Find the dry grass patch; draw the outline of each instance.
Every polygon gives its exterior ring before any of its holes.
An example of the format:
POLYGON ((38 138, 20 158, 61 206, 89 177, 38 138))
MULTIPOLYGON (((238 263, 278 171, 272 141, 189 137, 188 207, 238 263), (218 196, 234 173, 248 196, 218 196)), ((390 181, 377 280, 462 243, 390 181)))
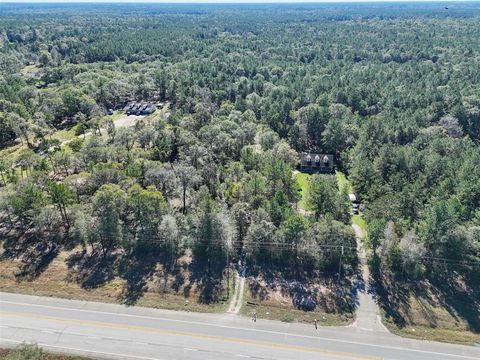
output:
POLYGON ((384 318, 383 321, 390 331, 400 336, 418 339, 435 341, 456 343, 470 345, 476 343, 480 343, 480 333, 476 333, 471 331, 467 321, 461 318, 436 302, 427 301, 412 294, 409 298, 408 309, 405 313, 406 324, 403 326, 399 326, 390 318, 384 318))
MULTIPOLYGON (((68 261, 76 251, 67 252, 63 251, 56 257, 40 275, 31 280, 18 279, 15 275, 21 262, 17 260, 5 259, 0 260, 0 291, 42 296, 49 296, 70 299, 116 303, 128 303, 126 293, 131 290, 132 286, 127 279, 115 275, 105 281, 93 286, 82 286, 75 269, 67 265, 68 261)), ((132 305, 175 310, 182 310, 200 312, 221 312, 226 310, 228 303, 225 283, 225 295, 221 294, 220 301, 207 304, 199 301, 199 291, 198 284, 189 282, 189 274, 186 270, 179 274, 174 275, 170 274, 165 278, 161 264, 156 264, 150 275, 145 278, 145 283, 140 284, 138 290, 140 292, 132 305)), ((133 281, 139 281, 136 277, 133 281)), ((235 285, 231 283, 231 288, 235 285)))
POLYGON ((300 296, 298 292, 294 290, 286 290, 285 284, 287 288, 295 283, 294 287, 298 287, 298 281, 286 281, 281 285, 271 286, 263 278, 248 278, 246 282, 244 298, 244 304, 241 310, 242 315, 250 316, 254 310, 258 318, 288 322, 300 322, 313 324, 314 320, 317 319, 319 325, 334 326, 341 326, 349 324, 354 320, 354 312, 342 311, 336 307, 340 304, 336 303, 331 289, 324 285, 308 286, 308 292, 314 292, 317 304, 314 309, 309 311, 301 309, 294 304, 296 296, 300 296))
POLYGON ((384 324, 394 333, 405 337, 428 340, 465 344, 480 343, 480 303, 477 292, 464 288, 461 281, 445 281, 440 285, 435 286, 426 280, 415 284, 402 284, 398 281, 384 279, 382 287, 376 287, 382 312, 384 324))

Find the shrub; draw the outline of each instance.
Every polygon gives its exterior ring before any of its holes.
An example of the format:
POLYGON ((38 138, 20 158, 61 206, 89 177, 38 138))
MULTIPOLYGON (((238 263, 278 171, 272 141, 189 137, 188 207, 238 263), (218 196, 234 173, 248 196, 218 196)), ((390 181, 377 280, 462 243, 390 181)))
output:
POLYGON ((34 344, 29 344, 23 343, 18 346, 11 352, 5 357, 5 360, 41 360, 44 354, 42 349, 38 345, 34 344))

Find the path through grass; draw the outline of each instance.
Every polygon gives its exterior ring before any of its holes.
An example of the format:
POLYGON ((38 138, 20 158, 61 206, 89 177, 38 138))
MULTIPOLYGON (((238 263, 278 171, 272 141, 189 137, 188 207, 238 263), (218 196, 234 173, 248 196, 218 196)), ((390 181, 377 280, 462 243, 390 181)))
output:
POLYGON ((309 183, 311 176, 310 174, 302 173, 298 172, 297 174, 296 172, 296 180, 300 187, 301 191, 301 198, 299 202, 298 203, 299 208, 303 209, 303 210, 307 211, 307 195, 309 183))
POLYGON ((366 222, 362 216, 363 215, 357 214, 356 214, 352 216, 352 222, 360 227, 362 231, 364 237, 366 236, 367 232, 367 226, 366 222))
MULTIPOLYGON (((337 179, 338 185, 340 192, 343 188, 347 187, 348 193, 355 193, 354 189, 351 183, 343 172, 337 170, 335 174, 337 179)), ((366 236, 367 232, 367 225, 362 215, 363 214, 353 214, 352 217, 352 222, 360 227, 362 231, 364 237, 366 236)))

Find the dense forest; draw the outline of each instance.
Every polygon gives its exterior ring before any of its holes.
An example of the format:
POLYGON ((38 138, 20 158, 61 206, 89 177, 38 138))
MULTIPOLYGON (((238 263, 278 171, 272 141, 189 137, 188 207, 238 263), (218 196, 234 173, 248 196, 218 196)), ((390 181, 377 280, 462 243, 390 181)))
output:
MULTIPOLYGON (((300 189, 295 174, 301 152, 333 153, 336 168, 349 175, 367 222, 370 265, 380 290, 403 284, 451 285, 449 294, 469 293, 470 328, 479 332, 480 235, 480 12, 474 3, 448 7, 436 3, 416 5, 401 4, 379 7, 363 5, 234 6, 144 5, 136 7, 95 5, 0 5, 0 234, 3 241, 3 256, 21 259, 17 277, 36 277, 61 250, 78 248, 76 279, 86 286, 95 286, 98 279, 81 268, 120 256, 119 269, 148 255, 156 257, 171 272, 184 257, 202 285, 201 300, 215 301, 222 288, 226 269, 240 261, 253 273, 271 273, 288 278, 320 277, 346 282, 355 275, 358 261, 347 193, 332 175, 314 175, 310 180, 305 209, 299 209, 300 189), (116 126, 116 118, 129 100, 160 103, 162 108, 128 126, 116 126)), ((134 297, 139 289, 126 289, 134 297)))

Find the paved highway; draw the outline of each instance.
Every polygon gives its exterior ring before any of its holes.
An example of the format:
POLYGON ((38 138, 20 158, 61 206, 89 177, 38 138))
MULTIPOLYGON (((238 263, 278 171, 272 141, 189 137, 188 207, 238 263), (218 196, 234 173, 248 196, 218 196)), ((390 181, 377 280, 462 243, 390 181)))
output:
POLYGON ((457 359, 480 360, 480 348, 405 339, 380 331, 373 330, 369 331, 353 327, 327 327, 316 330, 313 325, 293 324, 262 320, 254 322, 234 314, 204 314, 168 311, 99 303, 0 293, 0 346, 13 346, 23 341, 38 343, 47 350, 102 358, 144 360, 178 360, 273 359, 292 359, 296 360, 311 359, 457 359))

